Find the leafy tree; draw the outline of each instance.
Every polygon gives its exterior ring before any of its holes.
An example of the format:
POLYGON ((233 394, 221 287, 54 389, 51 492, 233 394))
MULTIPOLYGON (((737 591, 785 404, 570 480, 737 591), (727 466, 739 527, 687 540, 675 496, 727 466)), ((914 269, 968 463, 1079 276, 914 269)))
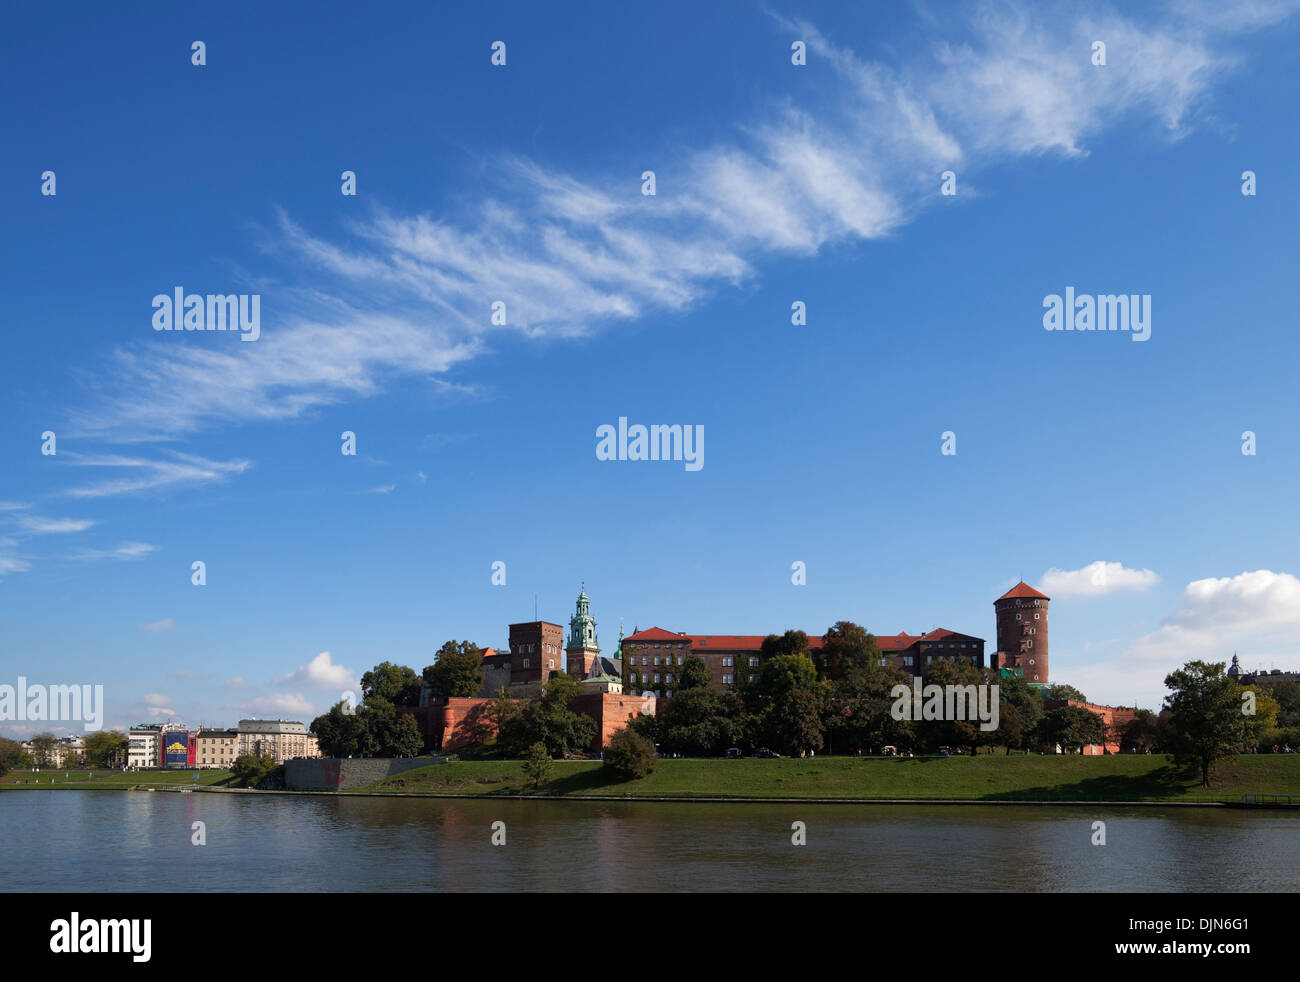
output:
POLYGON ((232 764, 231 769, 232 774, 239 787, 255 787, 267 778, 276 767, 274 759, 271 755, 259 755, 247 754, 236 758, 232 764))
POLYGON ((393 705, 381 699, 369 699, 358 712, 357 717, 367 732, 373 747, 372 754, 383 757, 417 756, 423 747, 423 738, 413 716, 406 713, 399 714, 393 705))
POLYGON ((761 715, 760 729, 766 736, 765 742, 771 747, 790 756, 808 750, 818 751, 823 745, 822 716, 823 700, 820 692, 804 688, 785 691, 773 697, 770 704, 761 715))
POLYGON ((1089 701, 1079 689, 1067 684, 1053 684, 1040 689, 1041 697, 1044 701, 1061 700, 1072 700, 1085 703, 1089 701))
POLYGON ((1286 680, 1270 681, 1258 681, 1251 687, 1260 690, 1268 690, 1279 706, 1277 725, 1282 728, 1300 727, 1300 682, 1286 680))
POLYGON ((1137 709, 1133 719, 1122 727, 1117 734, 1121 752, 1133 748, 1141 752, 1155 749, 1160 746, 1160 729, 1157 717, 1151 710, 1137 709))
POLYGON ((1025 749, 1044 712, 1042 699, 1034 688, 1020 676, 1012 675, 1002 676, 998 671, 988 669, 984 673, 989 684, 998 684, 1000 701, 999 714, 999 727, 990 741, 993 745, 1003 745, 1008 755, 1012 749, 1025 749))
POLYGON ((361 684, 364 699, 379 698, 394 705, 409 706, 418 706, 421 679, 411 668, 384 661, 362 675, 361 684))
POLYGON ((1241 701, 1241 712, 1242 736, 1237 750, 1244 751, 1260 746, 1264 741, 1266 735, 1276 728, 1280 711, 1280 706, 1277 700, 1273 698, 1268 689, 1262 686, 1252 685, 1240 688, 1238 697, 1241 701), (1253 713, 1245 695, 1248 691, 1254 694, 1253 713))
POLYGON ((896 668, 876 665, 866 667, 849 667, 841 677, 828 685, 823 711, 823 722, 828 742, 842 751, 870 751, 885 745, 912 746, 916 741, 915 725, 909 720, 894 720, 891 711, 894 701, 891 692, 894 686, 901 684, 911 687, 912 677, 896 668))
POLYGON ((772 698, 797 690, 811 691, 816 688, 818 683, 816 670, 810 658, 805 654, 777 654, 762 661, 757 674, 750 681, 749 689, 752 696, 772 698))
POLYGON ((820 678, 835 680, 842 678, 849 671, 878 667, 882 655, 875 637, 860 626, 850 621, 838 621, 825 632, 822 649, 812 654, 820 678))
POLYGON ((438 651, 434 664, 424 668, 423 677, 434 692, 443 697, 476 697, 483 686, 486 673, 481 650, 478 646, 468 641, 457 642, 448 641, 438 651))
POLYGON ((100 730, 88 734, 84 740, 86 766, 104 768, 119 766, 126 762, 129 749, 129 741, 126 735, 120 732, 111 730, 100 730))
POLYGON ((55 757, 54 750, 58 742, 54 734, 47 732, 34 735, 29 742, 31 746, 31 756, 36 767, 47 767, 54 766, 55 757))
POLYGON ((622 729, 612 737, 604 755, 604 768, 610 771, 621 781, 625 781, 643 778, 653 771, 656 765, 656 756, 653 744, 631 728, 622 729))
MULTIPOLYGON (((920 743, 931 751, 942 746, 967 747, 973 755, 981 744, 987 745, 992 735, 981 730, 979 720, 963 720, 923 720, 916 724, 920 743)), ((985 673, 971 662, 951 659, 940 659, 928 663, 923 670, 923 684, 944 687, 949 685, 964 686, 977 686, 988 683, 985 673)), ((972 715, 971 708, 968 704, 968 715, 972 715)))
POLYGON ((554 756, 584 752, 589 749, 596 736, 596 722, 589 717, 572 711, 568 705, 580 692, 580 683, 570 675, 559 673, 544 683, 540 696, 525 703, 515 715, 505 721, 501 729, 500 741, 508 754, 515 756, 531 751, 531 746, 540 742, 554 756))
POLYGON ((377 752, 378 748, 362 710, 348 713, 346 702, 340 701, 325 714, 314 719, 310 727, 311 732, 317 735, 321 752, 328 757, 358 757, 372 755, 377 752))
POLYGON ((760 658, 764 661, 779 655, 788 655, 807 654, 810 646, 806 632, 788 629, 782 636, 770 635, 765 638, 760 647, 760 658))
POLYGON ((1242 705, 1239 685, 1224 671, 1226 662, 1209 663, 1194 659, 1166 677, 1165 684, 1172 692, 1165 697, 1164 704, 1171 712, 1171 733, 1175 763, 1196 765, 1200 771, 1202 787, 1210 787, 1210 771, 1218 760, 1229 756, 1238 748, 1244 737, 1242 705))
POLYGON ((684 689, 677 692, 657 716, 640 717, 654 722, 638 727, 638 733, 657 740, 662 751, 690 756, 717 756, 743 740, 742 716, 744 704, 737 694, 710 686, 684 689))
POLYGON ((12 769, 26 769, 33 766, 30 755, 18 742, 4 738, 0 738, 0 776, 12 769))
POLYGON ((553 767, 553 762, 545 744, 539 741, 531 745, 528 750, 527 757, 523 765, 523 770, 526 776, 532 780, 534 791, 539 790, 542 784, 548 780, 553 767))
POLYGON ((712 679, 709 670, 705 661, 696 655, 692 654, 686 657, 685 662, 680 671, 680 677, 676 688, 678 697, 684 691, 694 688, 705 688, 710 687, 712 679))
POLYGON ((1080 750, 1086 745, 1105 743, 1106 726, 1101 716, 1079 706, 1066 706, 1045 713, 1038 727, 1038 740, 1049 745, 1059 744, 1065 751, 1080 750))

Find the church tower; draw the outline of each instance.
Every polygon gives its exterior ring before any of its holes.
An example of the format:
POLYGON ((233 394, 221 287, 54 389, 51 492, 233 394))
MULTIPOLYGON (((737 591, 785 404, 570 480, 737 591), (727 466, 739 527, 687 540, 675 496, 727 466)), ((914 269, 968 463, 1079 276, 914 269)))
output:
POLYGON ((590 600, 586 594, 584 585, 577 600, 575 614, 571 619, 569 641, 566 649, 567 657, 566 672, 580 679, 587 678, 599 654, 599 647, 596 632, 596 622, 590 611, 590 600))

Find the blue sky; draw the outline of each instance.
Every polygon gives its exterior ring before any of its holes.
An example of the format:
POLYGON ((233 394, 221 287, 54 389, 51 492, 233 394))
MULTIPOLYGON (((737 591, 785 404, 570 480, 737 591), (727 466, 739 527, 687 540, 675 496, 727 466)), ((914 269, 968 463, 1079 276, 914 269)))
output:
POLYGON ((889 634, 945 627, 994 640, 992 601, 1021 577, 1052 595, 1052 675, 1105 702, 1157 706, 1165 673, 1191 656, 1298 669, 1296 334, 1290 290, 1299 207, 1293 188, 1296 3, 1139 5, 995 4, 657 6, 651 12, 574 3, 562 17, 523 3, 462 12, 399 4, 378 14, 327 2, 306 15, 252 4, 4 11, 0 171, 6 232, 6 348, 0 392, 0 681, 105 684, 109 726, 162 717, 219 725, 253 714, 309 719, 381 659, 423 668, 448 638, 502 645, 512 620, 566 621, 585 580, 606 650, 623 624, 699 633, 819 632, 840 618, 889 634), (175 289, 261 296, 261 338, 153 330, 151 298, 175 289), (1043 330, 1043 298, 1065 291, 1152 295, 1152 337, 1043 330), (596 459, 596 428, 618 421, 703 426, 705 465, 596 459), (939 194, 943 170, 957 174, 957 195, 939 194), (342 171, 357 173, 357 195, 340 194, 342 171), (357 433, 357 455, 340 454, 342 431, 357 433), (489 63, 494 40, 507 43, 506 66, 489 63), (43 431, 57 433, 57 455, 40 454, 43 431), (791 65, 793 41, 807 43, 807 65, 791 65), (193 561, 207 563, 207 585, 191 585, 193 561), (792 302, 807 304, 807 325, 791 325, 792 302), (1257 173, 1258 194, 1241 194, 1244 170, 1257 173), (506 586, 492 586, 492 562, 506 562, 506 586), (206 43, 206 65, 191 65, 192 41, 206 43), (940 454, 942 432, 956 433, 957 454, 940 454), (806 563, 807 585, 791 584, 791 563, 806 563), (506 302, 507 325, 489 322, 495 300, 506 302), (1105 66, 1090 63, 1095 40, 1108 44, 1105 66), (55 171, 57 194, 41 195, 43 171, 55 171), (1243 431, 1256 432, 1257 454, 1241 454, 1243 431))

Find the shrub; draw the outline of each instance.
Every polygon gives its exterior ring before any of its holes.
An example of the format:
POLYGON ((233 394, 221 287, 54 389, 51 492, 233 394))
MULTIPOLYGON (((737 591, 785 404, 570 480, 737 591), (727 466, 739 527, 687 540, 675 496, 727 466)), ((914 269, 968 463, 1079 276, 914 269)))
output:
POLYGON ((646 739, 630 728, 625 728, 614 735, 605 751, 604 758, 604 768, 614 774, 618 780, 625 781, 644 778, 654 770, 656 763, 656 757, 653 745, 646 739))

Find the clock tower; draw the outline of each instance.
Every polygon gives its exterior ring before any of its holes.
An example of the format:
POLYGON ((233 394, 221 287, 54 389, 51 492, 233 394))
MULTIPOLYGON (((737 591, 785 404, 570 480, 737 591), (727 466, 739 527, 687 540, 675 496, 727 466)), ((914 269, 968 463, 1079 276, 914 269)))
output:
POLYGON ((599 647, 596 632, 596 622, 590 611, 590 600, 586 594, 584 585, 577 600, 575 613, 570 622, 570 635, 566 650, 567 658, 566 672, 580 679, 587 678, 599 654, 599 647))

